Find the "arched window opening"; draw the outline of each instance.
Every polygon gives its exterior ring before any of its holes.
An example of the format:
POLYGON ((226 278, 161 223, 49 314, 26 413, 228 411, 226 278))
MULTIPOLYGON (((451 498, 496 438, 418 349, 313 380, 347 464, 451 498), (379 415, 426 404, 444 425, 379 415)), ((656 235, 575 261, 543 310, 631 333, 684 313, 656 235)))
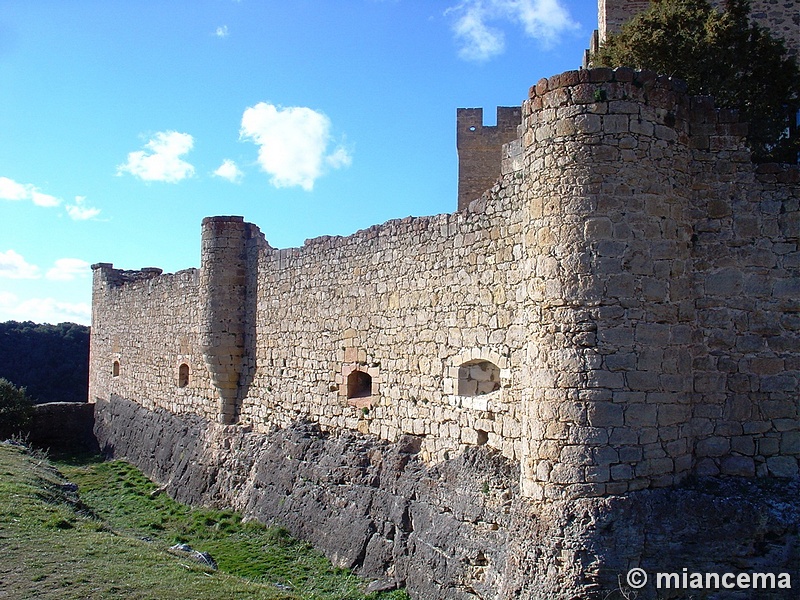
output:
POLYGON ((474 360, 464 363, 459 368, 458 385, 458 395, 465 396, 476 396, 486 394, 500 389, 500 370, 498 366, 491 362, 486 360, 474 360))
POLYGON ((116 360, 114 360, 112 366, 112 376, 117 378, 120 374, 120 362, 116 360))
POLYGON ((367 398, 372 396, 372 377, 367 373, 360 371, 352 371, 347 378, 347 399, 360 398, 367 398))
POLYGON ((178 379, 178 383, 179 387, 183 388, 188 386, 189 382, 189 368, 188 364, 182 363, 179 368, 178 379))

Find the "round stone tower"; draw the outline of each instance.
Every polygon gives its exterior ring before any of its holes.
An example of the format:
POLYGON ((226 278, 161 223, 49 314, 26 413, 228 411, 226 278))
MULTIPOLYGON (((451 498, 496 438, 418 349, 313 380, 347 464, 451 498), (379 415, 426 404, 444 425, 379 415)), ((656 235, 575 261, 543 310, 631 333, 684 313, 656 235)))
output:
POLYGON ((691 249, 691 156, 700 139, 692 136, 690 120, 696 131, 707 131, 696 124, 699 113, 715 113, 706 100, 686 97, 681 83, 628 69, 571 71, 537 83, 523 107, 523 175, 528 225, 524 240, 527 255, 529 314, 525 449, 522 467, 522 487, 530 497, 552 499, 622 493, 646 487, 669 485, 691 469, 692 328, 694 320, 689 264, 691 249))
POLYGON ((241 216, 219 216, 205 218, 202 223, 200 289, 201 299, 201 346, 205 361, 219 398, 219 422, 227 424, 235 423, 239 417, 238 394, 245 350, 247 282, 247 241, 250 236, 250 227, 241 216))

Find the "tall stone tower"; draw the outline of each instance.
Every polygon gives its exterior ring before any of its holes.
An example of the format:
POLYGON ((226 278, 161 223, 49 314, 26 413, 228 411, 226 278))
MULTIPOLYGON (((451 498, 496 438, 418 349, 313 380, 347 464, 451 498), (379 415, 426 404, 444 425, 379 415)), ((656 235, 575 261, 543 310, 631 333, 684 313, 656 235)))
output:
POLYGON ((462 210, 473 200, 479 197, 490 188, 501 174, 502 146, 517 138, 517 129, 521 122, 521 107, 497 107, 497 124, 493 126, 483 126, 483 108, 457 108, 457 146, 459 166, 458 183, 458 209, 462 210))

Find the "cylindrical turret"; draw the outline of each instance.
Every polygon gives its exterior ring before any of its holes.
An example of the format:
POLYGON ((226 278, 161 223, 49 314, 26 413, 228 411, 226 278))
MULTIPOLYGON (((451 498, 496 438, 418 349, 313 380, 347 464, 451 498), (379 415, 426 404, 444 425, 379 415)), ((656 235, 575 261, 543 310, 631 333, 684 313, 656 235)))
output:
MULTIPOLYGON (((570 72, 539 82, 523 107, 524 181, 528 196, 529 226, 524 238, 529 271, 527 289, 530 305, 528 396, 522 482, 526 494, 539 499, 623 493, 645 487, 669 485, 691 469, 692 326, 694 321, 689 264, 691 248, 691 151, 707 141, 690 135, 690 121, 715 112, 706 99, 691 99, 683 93, 681 83, 628 69, 570 72)), ((730 135, 732 123, 694 129, 730 135)), ((732 150, 743 151, 741 139, 736 138, 732 150)))
POLYGON ((223 423, 235 423, 238 417, 237 397, 245 345, 247 281, 247 259, 246 242, 249 236, 249 225, 239 216, 206 217, 202 222, 201 269, 200 279, 201 301, 201 346, 206 364, 219 397, 219 420, 223 423))

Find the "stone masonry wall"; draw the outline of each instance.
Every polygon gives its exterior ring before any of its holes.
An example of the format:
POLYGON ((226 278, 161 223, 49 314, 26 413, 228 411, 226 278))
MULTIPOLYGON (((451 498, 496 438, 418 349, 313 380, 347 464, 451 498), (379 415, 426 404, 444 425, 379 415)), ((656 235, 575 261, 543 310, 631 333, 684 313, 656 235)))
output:
POLYGON ((677 109, 671 80, 657 81, 653 74, 601 70, 570 72, 537 83, 523 107, 523 142, 529 216, 525 239, 529 266, 528 295, 534 316, 528 338, 529 394, 526 439, 531 448, 523 465, 523 483, 533 498, 614 494, 654 486, 669 486, 692 468, 692 446, 688 424, 691 412, 691 334, 694 317, 690 295, 689 171, 689 150, 676 140, 685 122, 667 123, 666 114, 677 109))
POLYGON ((219 401, 201 352, 200 329, 203 310, 200 302, 199 269, 190 269, 173 274, 162 274, 160 269, 129 271, 114 269, 111 263, 94 264, 92 323, 90 350, 89 400, 94 403, 97 398, 110 398, 112 394, 133 399, 148 409, 162 408, 177 414, 194 413, 216 421, 219 412, 219 401), (189 365, 189 381, 186 387, 179 386, 179 369, 182 364, 189 365))
MULTIPOLYGON (((746 154, 734 138, 722 136, 708 140, 721 158, 714 170, 702 169, 703 161, 695 161, 693 177, 694 196, 693 211, 698 217, 693 234, 693 281, 697 323, 694 374, 695 406, 691 425, 696 442, 695 451, 698 474, 762 475, 795 476, 798 472, 796 459, 800 450, 798 375, 800 371, 800 255, 797 248, 800 231, 800 172, 796 169, 763 164, 754 172, 746 154)), ((695 156, 705 154, 705 148, 695 150, 695 156)), ((706 105, 705 113, 711 117, 710 104, 706 105)), ((733 124, 718 127, 737 127, 733 124)))
POLYGON ((235 423, 259 434, 308 419, 326 430, 354 430, 394 442, 407 434, 419 436, 421 460, 438 464, 473 446, 487 446, 520 463, 522 493, 529 498, 553 500, 612 495, 673 484, 689 473, 796 476, 800 457, 798 281, 798 170, 751 165, 735 113, 715 109, 709 98, 689 98, 682 83, 629 69, 571 71, 539 82, 521 108, 520 137, 503 147, 501 179, 459 213, 391 221, 345 237, 321 237, 294 249, 271 249, 255 226, 238 217, 216 217, 203 221, 202 268, 163 276, 158 270, 120 271, 107 264, 95 265, 90 399, 124 398, 145 406, 235 423), (500 389, 459 384, 476 364, 475 378, 494 372, 500 389))
MULTIPOLYGON (((262 432, 308 418, 327 428, 349 428, 396 441, 403 434, 425 435, 421 454, 428 460, 443 460, 470 445, 487 444, 518 460, 521 446, 518 406, 520 377, 512 375, 511 364, 520 364, 523 335, 515 300, 522 276, 517 267, 521 252, 519 211, 512 210, 511 190, 499 192, 498 202, 487 210, 389 222, 346 238, 319 238, 298 249, 276 250, 263 243, 258 250, 257 280, 249 284, 256 298, 252 350, 243 354, 240 381, 250 378, 246 386, 240 386, 239 422, 262 432), (488 360, 499 368, 501 388, 486 395, 456 396, 460 365, 475 360, 488 360), (369 398, 347 399, 346 375, 360 369, 372 376, 372 393, 369 398)), ((208 371, 207 341, 201 341, 208 313, 201 299, 208 296, 200 284, 209 278, 196 270, 147 278, 155 273, 121 272, 108 265, 96 265, 91 398, 109 398, 111 393, 155 407, 217 419, 220 409, 219 395, 208 371), (191 371, 188 387, 179 387, 178 368, 186 362, 191 371), (120 376, 112 376, 113 361, 120 361, 120 376)), ((220 217, 204 221, 204 240, 212 228, 243 226, 241 218, 220 217)), ((225 323, 235 323, 236 304, 228 311, 217 308, 225 323)), ((214 262, 204 243, 203 269, 214 262)))
POLYGON ((405 434, 424 436, 422 456, 437 461, 461 451, 466 445, 487 444, 518 460, 521 446, 518 401, 523 380, 515 370, 523 363, 524 315, 518 310, 517 291, 522 282, 519 212, 509 198, 513 188, 500 192, 496 202, 480 211, 394 221, 342 238, 321 238, 309 241, 303 248, 263 252, 259 266, 255 377, 242 409, 242 420, 264 431, 310 416, 325 428, 349 428, 393 441, 405 434), (460 365, 475 360, 488 360, 500 369, 500 389, 484 395, 459 396, 457 386, 460 365), (367 397, 347 399, 347 377, 357 369, 371 376, 372 390, 367 397))

